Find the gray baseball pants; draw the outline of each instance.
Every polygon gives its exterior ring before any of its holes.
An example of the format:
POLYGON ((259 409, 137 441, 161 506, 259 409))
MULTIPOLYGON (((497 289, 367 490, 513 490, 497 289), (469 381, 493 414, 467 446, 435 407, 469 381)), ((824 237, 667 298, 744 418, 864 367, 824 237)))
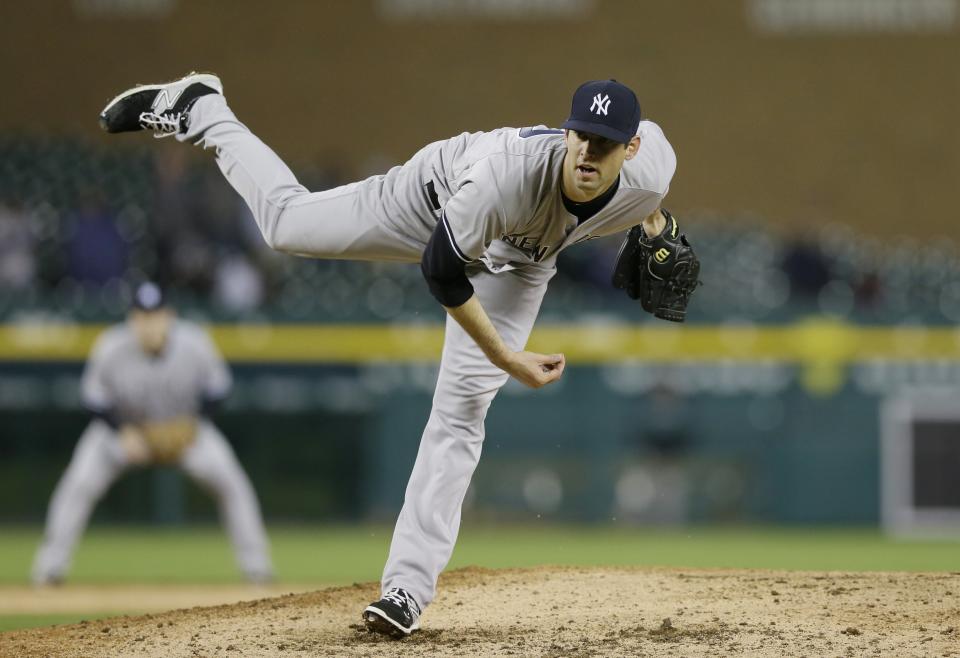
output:
MULTIPOLYGON (((424 191, 421 171, 431 148, 425 148, 404 165, 391 169, 387 174, 315 194, 304 188, 277 155, 237 120, 221 95, 200 97, 191 110, 187 133, 176 138, 215 150, 217 164, 231 185, 245 199, 266 242, 275 249, 308 257, 419 262, 436 220, 424 191)), ((382 578, 382 588, 403 587, 424 607, 435 598, 437 578, 450 559, 459 529, 462 503, 481 452, 487 408, 509 376, 491 363, 465 331, 448 316, 437 385, 428 422, 424 430, 382 578)), ((524 349, 553 269, 545 267, 530 267, 493 274, 478 267, 467 272, 477 296, 503 340, 513 350, 524 349)))
MULTIPOLYGON (((88 522, 95 505, 115 480, 131 467, 116 432, 101 420, 95 420, 88 425, 75 448, 71 461, 55 489, 48 509, 44 537, 33 564, 32 575, 34 582, 43 583, 64 577, 69 569, 73 551, 88 522)), ((267 537, 253 487, 228 442, 211 422, 201 421, 194 441, 183 453, 179 465, 189 476, 213 494, 233 547, 238 565, 247 578, 256 581, 271 577, 273 573, 267 537)))

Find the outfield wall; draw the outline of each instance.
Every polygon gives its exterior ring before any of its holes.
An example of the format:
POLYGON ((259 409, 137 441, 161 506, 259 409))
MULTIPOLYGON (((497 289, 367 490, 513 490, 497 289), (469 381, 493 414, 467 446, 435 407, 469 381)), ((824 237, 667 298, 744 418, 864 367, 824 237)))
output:
MULTIPOLYGON (((469 514, 478 517, 624 521, 669 523, 722 521, 874 523, 879 519, 879 406, 887 396, 915 386, 960 388, 960 339, 954 329, 865 327, 814 319, 794 325, 764 327, 660 326, 654 329, 545 325, 536 331, 530 347, 565 350, 572 366, 559 384, 534 392, 511 381, 496 401, 487 419, 487 442, 468 502, 469 514)), ((230 437, 260 492, 266 514, 273 520, 389 519, 399 508, 406 479, 430 405, 441 336, 439 326, 215 326, 212 333, 234 367, 236 389, 217 421, 230 437)), ((0 330, 0 520, 39 521, 51 489, 86 421, 76 397, 82 360, 99 326, 63 325, 36 331, 12 325, 0 330)), ((211 517, 213 505, 171 471, 157 470, 147 476, 125 478, 98 513, 100 519, 179 521, 211 517)))

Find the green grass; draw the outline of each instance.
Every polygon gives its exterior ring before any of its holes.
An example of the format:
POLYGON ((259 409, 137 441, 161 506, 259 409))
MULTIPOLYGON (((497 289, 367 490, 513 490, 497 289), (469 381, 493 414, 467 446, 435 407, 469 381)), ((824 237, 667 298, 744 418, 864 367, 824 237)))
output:
MULTIPOLYGON (((547 564, 580 565, 621 565, 863 571, 960 571, 960 540, 897 541, 870 529, 695 528, 679 529, 643 529, 603 525, 580 526, 532 525, 467 526, 462 533, 449 568, 470 565, 493 567, 519 567, 547 564)), ((123 528, 94 528, 81 540, 69 582, 89 584, 156 583, 233 583, 240 582, 227 541, 218 527, 176 528, 123 528)), ((391 528, 386 526, 346 526, 280 527, 269 530, 280 582, 325 585, 378 580, 389 546, 391 528)), ((4 527, 0 531, 0 585, 22 585, 28 582, 29 566, 40 535, 38 528, 4 527)), ((83 615, 0 615, 0 630, 78 621, 83 615)))
MULTIPOLYGON (((874 530, 733 528, 641 529, 606 526, 545 526, 477 526, 464 528, 450 566, 478 565, 490 567, 532 566, 542 564, 760 568, 767 569, 960 571, 960 540, 893 540, 874 530)), ((231 583, 239 580, 227 539, 218 527, 161 528, 93 528, 82 540, 76 554, 70 583, 231 583)), ((273 554, 281 581, 324 584, 377 580, 388 550, 392 528, 385 526, 280 527, 270 529, 273 554)), ((25 584, 40 534, 38 528, 0 528, 0 584, 25 584)))
POLYGON ((0 632, 46 626, 77 623, 81 621, 107 618, 129 613, 121 611, 115 613, 99 612, 93 615, 76 613, 48 614, 24 614, 0 615, 0 632))

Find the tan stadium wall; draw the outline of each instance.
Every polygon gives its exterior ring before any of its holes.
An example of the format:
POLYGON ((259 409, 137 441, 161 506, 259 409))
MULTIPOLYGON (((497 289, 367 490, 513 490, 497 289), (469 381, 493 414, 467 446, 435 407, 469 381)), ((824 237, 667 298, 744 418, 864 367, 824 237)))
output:
POLYGON ((667 205, 682 213, 707 207, 725 213, 754 212, 789 230, 841 220, 878 237, 900 234, 960 236, 955 189, 960 179, 960 34, 955 26, 925 34, 876 33, 858 34, 764 35, 751 28, 746 0, 565 0, 566 5, 587 8, 574 17, 515 20, 483 18, 386 19, 376 10, 392 0, 230 0, 140 0, 141 5, 168 9, 151 18, 96 14, 96 8, 124 5, 122 0, 38 0, 34 2, 4 2, 0 8, 0 73, 6 87, 0 105, 0 129, 79 133, 107 143, 96 127, 96 115, 106 100, 129 84, 173 77, 196 68, 220 73, 232 105, 242 119, 286 158, 342 164, 355 176, 374 153, 399 162, 425 143, 466 130, 488 129, 503 125, 558 124, 564 119, 573 87, 584 79, 613 76, 635 87, 648 116, 661 123, 679 154, 679 167, 667 205))

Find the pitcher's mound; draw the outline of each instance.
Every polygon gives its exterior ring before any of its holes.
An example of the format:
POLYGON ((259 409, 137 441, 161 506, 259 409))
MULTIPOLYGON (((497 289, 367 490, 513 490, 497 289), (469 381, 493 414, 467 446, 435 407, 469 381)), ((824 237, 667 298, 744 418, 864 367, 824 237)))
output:
POLYGON ((0 634, 0 655, 5 656, 293 656, 684 656, 744 655, 749 656, 960 656, 960 573, 944 574, 796 572, 546 567, 520 570, 461 569, 443 576, 439 596, 422 617, 422 630, 399 642, 368 633, 360 621, 361 610, 378 596, 378 586, 371 583, 241 603, 0 634))

